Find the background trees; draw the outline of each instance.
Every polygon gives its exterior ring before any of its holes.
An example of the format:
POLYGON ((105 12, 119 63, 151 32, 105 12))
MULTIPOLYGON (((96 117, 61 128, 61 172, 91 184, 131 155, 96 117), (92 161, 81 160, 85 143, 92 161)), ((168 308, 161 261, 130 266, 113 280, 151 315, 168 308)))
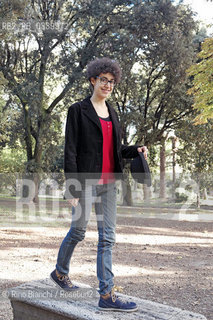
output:
MULTIPOLYGON (((51 140, 57 143, 54 136, 57 127, 60 131, 59 116, 63 106, 61 102, 75 82, 82 76, 82 71, 89 59, 98 54, 98 48, 104 50, 104 37, 116 24, 118 28, 122 17, 129 9, 124 1, 108 1, 101 5, 94 1, 73 3, 72 1, 57 1, 47 2, 38 0, 26 5, 24 11, 13 31, 16 37, 11 37, 11 32, 4 34, 1 43, 0 56, 0 71, 6 81, 5 90, 9 98, 16 97, 16 106, 20 113, 24 131, 20 139, 24 140, 27 157, 26 172, 40 172, 42 165, 42 156, 51 140)), ((11 31, 14 25, 6 24, 11 31)))
MULTIPOLYGON (((193 60, 196 48, 193 39, 196 28, 192 12, 181 3, 174 5, 172 1, 134 1, 108 0, 103 3, 94 0, 77 2, 61 0, 47 1, 43 0, 21 1, 19 7, 16 0, 9 2, 5 0, 0 15, 4 24, 0 36, 0 73, 1 95, 0 106, 2 113, 0 124, 0 147, 24 148, 27 160, 22 169, 32 173, 51 170, 56 166, 61 167, 61 162, 57 155, 62 153, 62 132, 67 109, 73 101, 80 99, 89 93, 87 81, 82 75, 88 61, 97 56, 107 56, 117 59, 121 64, 123 71, 123 79, 121 84, 115 88, 112 99, 120 117, 124 143, 134 143, 149 145, 151 165, 155 164, 156 144, 161 145, 161 196, 165 197, 165 140, 192 112, 193 98, 186 93, 190 86, 190 82, 185 72, 193 60)), ((131 202, 131 196, 127 202, 131 202)))
POLYGON ((25 142, 29 171, 37 171, 41 167, 42 157, 42 153, 48 142, 52 140, 51 123, 55 121, 59 121, 58 114, 61 110, 62 105, 61 102, 75 82, 82 76, 82 71, 89 59, 96 55, 98 50, 98 45, 101 49, 104 43, 103 40, 106 34, 115 24, 118 25, 126 9, 124 1, 121 7, 121 2, 117 1, 109 1, 101 6, 95 1, 84 2, 80 1, 75 5, 71 1, 54 1, 50 2, 42 1, 33 1, 25 7, 25 13, 22 15, 20 23, 15 26, 19 29, 14 31, 17 37, 11 39, 9 35, 5 34, 1 44, 0 55, 1 53, 0 70, 4 78, 7 82, 5 89, 7 92, 8 96, 17 97, 17 107, 22 115, 24 131, 23 137, 25 142))
POLYGON ((202 44, 201 51, 197 55, 198 59, 197 63, 193 64, 188 70, 189 76, 193 77, 193 86, 187 91, 194 96, 194 103, 193 105, 195 109, 199 111, 199 113, 196 117, 195 120, 197 124, 206 123, 208 120, 213 118, 213 58, 213 38, 207 38, 202 44))
POLYGON ((173 6, 170 1, 151 1, 134 8, 134 18, 128 31, 123 36, 129 48, 133 48, 132 52, 127 50, 125 46, 122 52, 122 57, 127 56, 128 63, 125 59, 123 66, 125 77, 118 91, 115 91, 117 106, 123 126, 123 133, 124 141, 128 141, 129 133, 129 129, 134 127, 135 131, 132 136, 132 140, 139 144, 145 144, 149 146, 160 144, 161 148, 160 165, 161 176, 160 197, 166 198, 165 187, 165 141, 169 132, 173 130, 178 126, 178 122, 192 112, 192 99, 186 93, 189 86, 187 77, 185 71, 192 62, 194 56, 193 33, 196 26, 193 20, 191 11, 183 6, 173 6))
POLYGON ((213 130, 212 121, 208 121, 206 124, 194 125, 193 124, 190 118, 181 123, 181 125, 176 132, 177 136, 181 139, 181 145, 178 151, 178 161, 182 168, 191 174, 192 179, 196 181, 197 187, 194 191, 197 195, 197 206, 200 207, 200 195, 202 191, 206 188, 212 188, 213 184, 212 176, 213 164, 213 130))

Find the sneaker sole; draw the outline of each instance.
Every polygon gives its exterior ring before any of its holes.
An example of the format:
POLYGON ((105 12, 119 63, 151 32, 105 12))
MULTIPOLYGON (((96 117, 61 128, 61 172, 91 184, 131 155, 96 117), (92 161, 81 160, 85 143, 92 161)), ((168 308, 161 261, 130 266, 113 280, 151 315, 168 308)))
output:
POLYGON ((104 311, 110 311, 125 312, 134 312, 138 310, 138 307, 137 307, 133 309, 124 309, 110 308, 106 308, 98 307, 99 310, 104 311))
POLYGON ((66 291, 70 292, 75 291, 80 289, 80 287, 75 288, 71 289, 70 287, 70 290, 63 288, 53 279, 51 275, 50 274, 50 279, 61 289, 65 291, 66 291))

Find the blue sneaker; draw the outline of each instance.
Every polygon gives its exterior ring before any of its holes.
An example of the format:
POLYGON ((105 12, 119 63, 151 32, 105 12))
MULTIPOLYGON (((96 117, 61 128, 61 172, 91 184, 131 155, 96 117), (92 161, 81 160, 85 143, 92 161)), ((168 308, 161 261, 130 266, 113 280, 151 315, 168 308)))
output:
POLYGON ((50 278, 62 289, 69 291, 73 291, 79 289, 79 287, 72 284, 71 280, 70 280, 68 275, 60 275, 56 269, 50 274, 50 278))
POLYGON ((98 309, 104 311, 112 311, 129 312, 133 312, 138 310, 136 303, 132 302, 125 301, 120 297, 116 296, 112 289, 112 291, 109 298, 105 299, 101 296, 100 297, 99 303, 98 305, 98 309))

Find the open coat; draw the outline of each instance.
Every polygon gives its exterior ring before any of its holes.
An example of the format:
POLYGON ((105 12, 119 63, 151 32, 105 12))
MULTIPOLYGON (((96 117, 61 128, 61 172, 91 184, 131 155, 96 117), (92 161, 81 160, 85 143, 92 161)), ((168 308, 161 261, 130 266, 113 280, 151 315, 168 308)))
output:
MULTIPOLYGON (((71 105, 68 111, 66 126, 65 137, 64 168, 67 184, 65 196, 67 199, 73 197, 75 198, 80 197, 80 191, 84 184, 86 179, 94 179, 99 180, 101 176, 102 170, 103 146, 103 140, 101 124, 98 116, 89 97, 80 102, 75 103, 71 105), (73 186, 73 178, 80 182, 81 187, 77 186, 78 185, 73 186)), ((114 158, 115 168, 114 170, 116 178, 121 178, 123 167, 122 158, 134 158, 138 156, 137 146, 126 146, 121 143, 121 133, 118 116, 115 110, 107 103, 108 110, 112 121, 113 129, 113 134, 114 158)))

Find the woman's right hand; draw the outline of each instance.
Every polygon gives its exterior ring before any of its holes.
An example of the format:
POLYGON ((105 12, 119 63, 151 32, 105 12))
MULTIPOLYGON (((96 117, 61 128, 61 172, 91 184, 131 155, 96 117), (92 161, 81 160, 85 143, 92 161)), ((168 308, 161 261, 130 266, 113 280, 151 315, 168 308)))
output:
POLYGON ((67 200, 69 204, 70 205, 74 207, 76 207, 78 205, 79 199, 80 198, 72 198, 74 199, 69 199, 67 200))

